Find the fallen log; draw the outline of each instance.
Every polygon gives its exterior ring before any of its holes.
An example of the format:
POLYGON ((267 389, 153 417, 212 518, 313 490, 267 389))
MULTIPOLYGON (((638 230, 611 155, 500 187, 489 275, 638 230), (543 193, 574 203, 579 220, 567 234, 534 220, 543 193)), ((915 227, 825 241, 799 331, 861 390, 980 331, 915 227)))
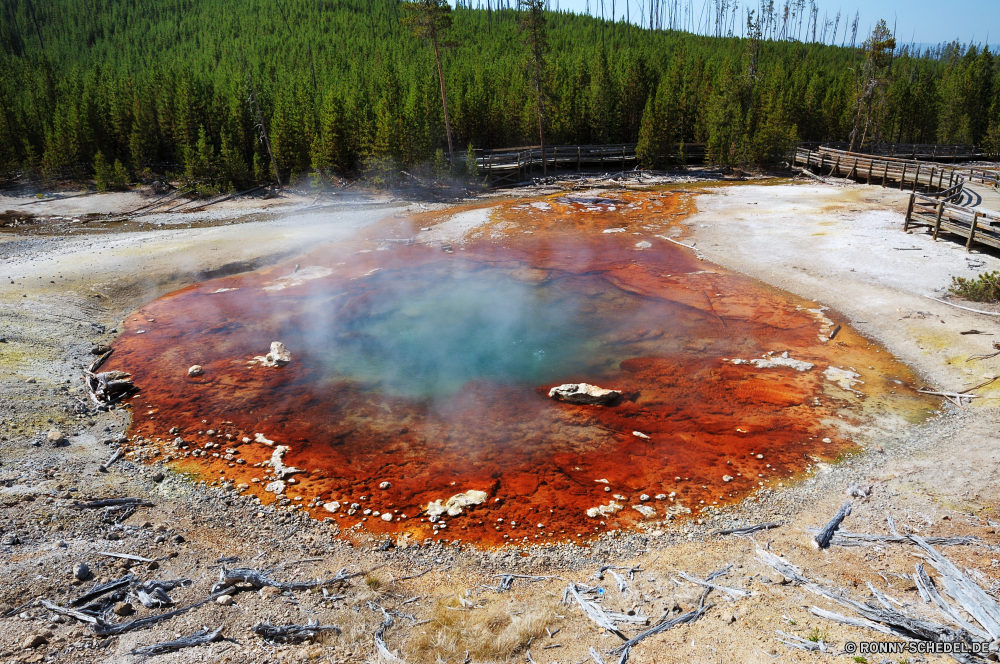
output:
POLYGON ((848 500, 841 507, 828 524, 818 531, 814 539, 819 548, 823 549, 827 548, 833 535, 839 527, 842 522, 851 512, 851 504, 848 500))
POLYGON ((221 626, 209 632, 207 629, 200 630, 189 636, 171 641, 167 641, 133 649, 128 654, 148 656, 157 655, 190 647, 194 647, 203 645, 220 640, 223 627, 221 626))
MULTIPOLYGON (((840 546, 862 546, 872 544, 905 544, 912 545, 916 543, 908 536, 902 535, 879 535, 838 531, 831 539, 829 544, 840 546)), ((958 537, 929 537, 924 540, 930 544, 945 546, 971 545, 979 543, 978 538, 971 536, 960 536, 958 537)), ((820 529, 810 528, 809 532, 818 533, 820 529)))
POLYGON ((277 588, 281 590, 305 590, 330 585, 340 584, 350 579, 368 574, 372 570, 348 574, 346 572, 346 568, 333 577, 325 580, 318 579, 314 581, 298 582, 284 582, 273 580, 264 572, 247 568, 238 568, 230 570, 224 567, 220 569, 220 580, 212 587, 212 593, 228 590, 241 583, 250 584, 255 590, 268 586, 277 588))
POLYGON ((283 626, 276 626, 269 623, 260 623, 252 628, 252 632, 267 640, 288 643, 299 643, 308 639, 314 639, 316 635, 322 632, 333 631, 339 634, 341 630, 337 625, 319 625, 317 621, 310 621, 305 625, 292 624, 283 626))
POLYGON ((765 530, 780 527, 782 524, 778 522, 771 522, 767 523, 737 528, 718 530, 710 534, 715 535, 737 535, 748 534, 762 530, 765 530))
POLYGON ((664 632, 678 625, 693 622, 706 612, 713 605, 709 605, 693 610, 689 611, 669 621, 662 622, 632 638, 625 641, 626 642, 610 651, 613 654, 621 654, 627 652, 632 647, 648 637, 664 632))
POLYGON ((605 613, 601 607, 594 603, 586 601, 579 593, 575 583, 570 583, 567 589, 568 592, 577 602, 586 615, 601 628, 616 635, 624 641, 628 640, 626 636, 616 627, 612 621, 605 613))

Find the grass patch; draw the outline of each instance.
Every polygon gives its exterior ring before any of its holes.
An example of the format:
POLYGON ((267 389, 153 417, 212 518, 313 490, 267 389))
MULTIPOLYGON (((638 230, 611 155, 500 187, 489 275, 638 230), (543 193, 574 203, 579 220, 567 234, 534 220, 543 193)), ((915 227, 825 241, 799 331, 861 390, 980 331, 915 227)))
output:
POLYGON ((981 273, 975 278, 952 277, 953 283, 949 291, 970 301, 983 302, 1000 302, 1000 271, 981 273))
POLYGON ((438 603, 431 621, 412 643, 418 660, 426 662, 463 661, 467 653, 475 661, 503 661, 526 649, 530 639, 545 635, 545 628, 556 620, 554 608, 548 605, 527 609, 522 603, 512 605, 497 600, 483 609, 463 610, 456 598, 438 603))
POLYGON ((813 628, 806 639, 812 642, 817 643, 821 641, 825 642, 828 637, 828 633, 824 630, 821 631, 819 628, 813 628))

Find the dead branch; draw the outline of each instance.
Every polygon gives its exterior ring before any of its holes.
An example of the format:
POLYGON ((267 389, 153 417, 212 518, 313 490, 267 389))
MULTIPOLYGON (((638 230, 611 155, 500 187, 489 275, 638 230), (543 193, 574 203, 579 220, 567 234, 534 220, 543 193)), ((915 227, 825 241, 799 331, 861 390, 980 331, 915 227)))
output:
POLYGON ((595 603, 587 601, 581 596, 577 589, 577 584, 571 582, 567 589, 567 591, 577 602, 587 616, 600 627, 618 636, 624 641, 627 641, 627 637, 617 628, 609 617, 605 613, 601 607, 595 603))
POLYGON ((325 580, 318 579, 314 581, 298 582, 282 582, 271 579, 267 573, 248 568, 238 568, 229 570, 224 567, 220 568, 220 579, 212 588, 213 593, 225 591, 242 583, 248 584, 256 590, 267 586, 278 588, 280 590, 304 590, 324 586, 341 584, 350 579, 368 574, 375 569, 384 566, 380 565, 371 570, 348 574, 344 568, 335 576, 325 580))
POLYGON ((333 631, 339 634, 341 630, 337 625, 319 625, 317 621, 310 621, 305 625, 298 625, 294 624, 283 626, 275 626, 268 623, 261 623, 253 627, 252 631, 267 640, 288 643, 298 643, 308 639, 314 639, 320 632, 333 631))
POLYGON ((765 530, 780 527, 782 524, 778 522, 771 522, 767 523, 730 529, 726 529, 714 531, 711 535, 739 535, 748 534, 762 530, 765 530))
POLYGON ((119 579, 95 586, 92 590, 75 599, 70 602, 70 606, 81 606, 107 593, 127 587, 137 579, 133 574, 127 574, 119 579))
POLYGON ((127 498, 101 499, 93 500, 82 502, 76 502, 69 506, 75 509, 94 509, 111 506, 132 505, 148 507, 156 506, 155 504, 140 498, 125 497, 127 498))
POLYGON ((827 548, 833 535, 843 521, 851 512, 851 504, 848 500, 841 507, 828 524, 821 529, 814 538, 814 540, 820 549, 827 548))
MULTIPOLYGON (((830 540, 829 544, 840 546, 863 546, 871 544, 906 544, 911 545, 916 543, 909 536, 901 535, 881 535, 843 532, 839 530, 830 540)), ((930 544, 946 546, 969 545, 980 543, 978 539, 972 536, 960 536, 958 537, 929 537, 924 540, 930 544)), ((818 533, 820 529, 810 528, 809 532, 818 533)))
POLYGON ((125 623, 109 624, 101 620, 97 621, 93 628, 93 632, 98 636, 108 636, 119 635, 133 630, 147 627, 165 621, 211 602, 228 593, 228 588, 227 591, 212 594, 208 597, 172 611, 152 616, 136 619, 125 623))
POLYGON ((627 652, 632 647, 646 638, 670 629, 678 625, 695 621, 709 609, 713 605, 709 605, 685 613, 669 621, 662 622, 630 639, 627 640, 622 644, 609 652, 613 654, 621 654, 627 652))
POLYGON ((45 599, 41 599, 40 602, 43 606, 55 613, 69 617, 92 624, 96 624, 100 621, 98 617, 73 609, 61 607, 45 599))
POLYGON ((207 644, 221 639, 222 625, 214 630, 210 631, 204 629, 196 632, 190 636, 171 641, 158 643, 134 649, 128 654, 142 655, 146 656, 157 655, 189 647, 194 647, 207 644))
POLYGON ((678 575, 690 582, 704 587, 722 592, 729 595, 734 599, 739 599, 751 596, 751 593, 742 590, 716 585, 707 581, 703 581, 680 571, 678 575))

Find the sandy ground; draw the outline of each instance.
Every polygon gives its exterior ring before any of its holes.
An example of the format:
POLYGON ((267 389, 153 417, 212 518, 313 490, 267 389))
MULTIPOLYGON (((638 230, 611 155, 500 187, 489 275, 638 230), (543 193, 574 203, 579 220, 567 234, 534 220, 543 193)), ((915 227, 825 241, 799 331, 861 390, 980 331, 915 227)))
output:
MULTIPOLYGON (((224 640, 162 656, 159 661, 388 661, 431 662, 535 661, 541 664, 590 662, 592 646, 610 663, 620 638, 598 627, 572 602, 559 602, 568 581, 603 588, 603 608, 658 619, 697 608, 703 588, 681 578, 733 566, 715 582, 751 593, 739 600, 714 592, 704 617, 644 640, 630 651, 631 662, 690 662, 859 661, 842 653, 845 643, 890 637, 816 618, 809 606, 844 611, 758 562, 756 548, 767 547, 803 568, 803 574, 864 602, 870 583, 918 614, 941 620, 902 576, 913 572, 915 547, 903 544, 814 550, 807 528, 824 524, 845 499, 849 484, 872 485, 868 499, 856 499, 845 530, 885 534, 890 513, 901 531, 930 535, 976 535, 978 544, 940 549, 989 591, 1000 589, 996 476, 998 469, 996 389, 977 390, 985 398, 962 409, 946 403, 923 424, 859 433, 862 450, 782 491, 767 490, 715 519, 608 538, 588 548, 558 546, 490 551, 439 545, 381 549, 380 542, 347 543, 332 536, 329 525, 305 520, 211 489, 139 461, 143 448, 123 438, 127 413, 75 414, 80 368, 92 359, 91 346, 111 340, 122 317, 141 303, 208 276, 252 269, 348 234, 389 214, 410 209, 403 203, 305 210, 308 201, 284 201, 261 208, 242 203, 195 228, 91 229, 57 226, 45 233, 0 233, 0 338, 0 556, 6 582, 0 590, 0 661, 139 662, 130 649, 221 626, 224 640), (343 569, 358 576, 311 589, 268 589, 235 593, 232 603, 210 602, 157 625, 107 638, 32 601, 39 596, 64 605, 99 581, 118 578, 129 569, 142 580, 186 578, 193 582, 168 593, 179 608, 208 596, 222 565, 267 569, 280 581, 328 579, 343 569), (249 632, 259 622, 305 624, 310 620, 340 628, 298 644, 276 644, 249 632), (137 495, 154 503, 133 513, 74 508, 75 499, 137 495), (774 639, 776 630, 828 642, 837 654, 791 650, 774 639), (778 521, 783 526, 748 538, 711 535, 717 527, 778 521), (119 443, 127 456, 103 473, 99 467, 119 443), (522 574, 507 591, 497 587, 499 573, 522 574), (378 651, 374 634, 381 624, 391 653, 378 651), (101 552, 136 554, 155 563, 110 558, 101 552), (73 566, 89 564, 93 576, 74 581, 73 566), (44 437, 54 427, 68 440, 53 444, 44 437)), ((958 334, 973 329, 999 336, 998 318, 966 312, 926 298, 944 296, 952 276, 1000 268, 998 257, 902 231, 903 195, 879 188, 744 184, 703 188, 682 241, 696 243, 704 258, 831 307, 913 367, 933 388, 962 389, 1000 370, 1000 359, 966 363, 966 356, 987 351, 995 336, 958 334)), ((139 203, 131 194, 114 199, 96 196, 51 203, 50 217, 125 210, 139 203)), ((162 613, 122 595, 115 606, 128 601, 141 617, 162 613)), ((454 219, 455 232, 468 230, 475 218, 454 219)), ((910 656, 908 662, 944 660, 937 656, 910 656)), ((623 629, 632 637, 645 627, 637 624, 623 629)), ((904 660, 870 655, 871 662, 904 660)), ((458 241, 442 232, 433 241, 458 241)))

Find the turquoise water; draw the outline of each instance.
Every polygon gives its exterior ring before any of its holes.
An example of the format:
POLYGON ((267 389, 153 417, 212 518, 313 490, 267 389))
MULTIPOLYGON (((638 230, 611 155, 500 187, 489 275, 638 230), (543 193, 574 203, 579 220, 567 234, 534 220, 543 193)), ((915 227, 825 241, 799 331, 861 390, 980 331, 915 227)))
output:
POLYGON ((644 305, 639 299, 615 289, 598 276, 557 276, 537 282, 519 280, 513 270, 469 265, 453 261, 447 264, 380 272, 365 278, 362 292, 350 293, 331 304, 336 308, 313 333, 309 343, 335 377, 348 377, 392 394, 416 398, 451 396, 470 381, 482 380, 497 383, 539 385, 577 375, 594 375, 617 368, 618 362, 634 355, 629 344, 612 343, 623 324, 631 330, 644 305))

